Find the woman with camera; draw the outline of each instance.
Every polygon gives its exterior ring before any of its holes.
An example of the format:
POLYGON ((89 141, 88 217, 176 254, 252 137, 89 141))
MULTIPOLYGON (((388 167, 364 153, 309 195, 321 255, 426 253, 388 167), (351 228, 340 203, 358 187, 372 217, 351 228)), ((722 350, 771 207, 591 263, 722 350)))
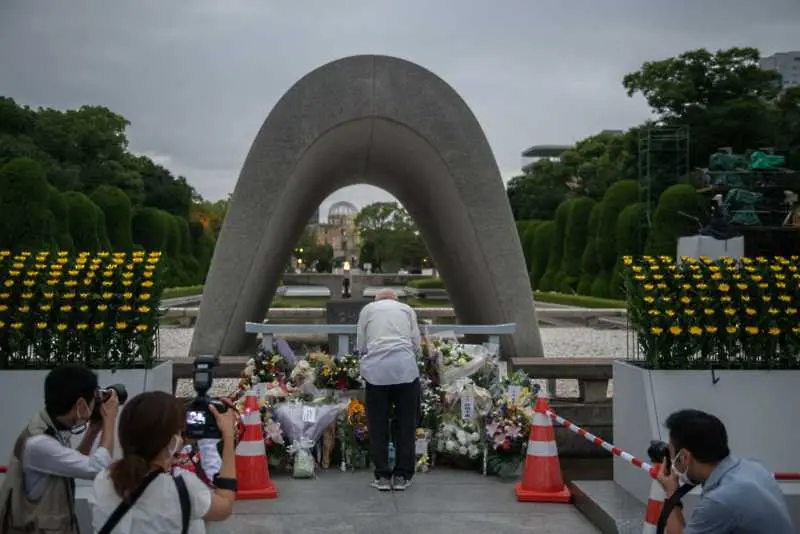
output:
POLYGON ((234 438, 236 415, 232 409, 220 414, 214 407, 210 407, 222 434, 222 466, 215 480, 215 488, 211 489, 194 474, 178 470, 173 477, 172 470, 175 454, 184 447, 182 438, 185 422, 185 416, 182 403, 167 392, 144 392, 131 399, 120 415, 118 434, 123 457, 97 476, 94 482, 93 507, 93 529, 98 534, 178 533, 187 534, 205 534, 205 521, 221 521, 227 519, 232 513, 236 489, 234 438))

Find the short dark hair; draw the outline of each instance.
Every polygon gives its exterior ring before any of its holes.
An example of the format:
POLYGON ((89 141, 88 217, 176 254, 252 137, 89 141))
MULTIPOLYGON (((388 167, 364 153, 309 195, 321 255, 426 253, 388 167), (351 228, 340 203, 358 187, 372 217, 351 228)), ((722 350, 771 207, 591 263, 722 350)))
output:
POLYGON ((691 453, 693 457, 702 463, 711 464, 716 464, 730 455, 727 432, 721 420, 715 416, 699 410, 686 409, 671 414, 665 421, 665 426, 669 431, 670 440, 677 450, 684 449, 691 453))
POLYGON ((55 368, 46 376, 44 386, 45 407, 48 413, 54 416, 62 416, 68 413, 79 399, 84 398, 88 404, 95 397, 98 387, 98 379, 96 373, 84 366, 71 364, 55 368))

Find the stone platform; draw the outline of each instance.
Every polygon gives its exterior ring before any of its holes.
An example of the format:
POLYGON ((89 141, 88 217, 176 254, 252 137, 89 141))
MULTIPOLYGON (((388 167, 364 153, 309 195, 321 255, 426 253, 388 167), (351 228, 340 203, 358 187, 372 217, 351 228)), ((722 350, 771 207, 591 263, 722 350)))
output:
POLYGON ((333 470, 322 472, 316 480, 298 480, 286 477, 275 477, 279 495, 277 499, 268 501, 244 501, 236 503, 235 515, 227 521, 207 526, 209 534, 290 533, 302 532, 306 534, 337 532, 394 534, 399 533, 468 534, 537 532, 552 534, 594 534, 599 532, 573 505, 556 504, 518 503, 514 494, 514 482, 463 471, 438 469, 416 476, 414 486, 402 493, 381 493, 368 486, 371 479, 369 471, 345 473, 333 470))

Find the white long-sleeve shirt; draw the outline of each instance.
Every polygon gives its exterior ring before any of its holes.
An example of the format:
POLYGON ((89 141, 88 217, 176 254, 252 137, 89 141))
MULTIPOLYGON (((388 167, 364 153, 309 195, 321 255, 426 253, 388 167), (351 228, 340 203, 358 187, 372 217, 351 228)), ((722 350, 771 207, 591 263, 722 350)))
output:
POLYGON ((63 435, 60 440, 45 434, 32 436, 27 440, 23 455, 23 469, 25 477, 25 489, 27 497, 32 500, 40 498, 45 490, 47 483, 47 477, 51 475, 84 480, 93 480, 97 474, 110 465, 112 461, 109 451, 103 447, 98 447, 89 456, 85 455, 69 446, 69 435, 63 435))
POLYGON ((416 313, 410 306, 392 299, 384 299, 367 304, 360 312, 357 330, 357 347, 361 355, 361 375, 371 385, 388 385, 410 383, 420 376, 415 354, 420 350, 421 338, 416 313))

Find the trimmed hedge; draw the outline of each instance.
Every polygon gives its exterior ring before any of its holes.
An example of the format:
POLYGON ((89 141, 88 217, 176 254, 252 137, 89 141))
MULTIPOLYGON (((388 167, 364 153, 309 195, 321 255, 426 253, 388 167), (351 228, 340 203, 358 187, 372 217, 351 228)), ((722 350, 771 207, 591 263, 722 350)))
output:
POLYGON ((69 230, 70 225, 69 216, 69 207, 66 198, 54 187, 50 186, 49 202, 48 203, 50 210, 53 213, 55 225, 53 235, 55 247, 59 250, 70 252, 75 252, 75 245, 69 230))
POLYGON ((643 253, 648 231, 646 217, 647 203, 637 202, 626 207, 620 214, 617 221, 616 233, 617 259, 613 270, 609 289, 612 298, 620 298, 624 297, 622 274, 624 268, 623 257, 628 256, 639 256, 643 253))
POLYGON ((71 191, 64 194, 67 205, 70 231, 75 247, 79 251, 97 252, 101 249, 101 245, 99 227, 100 222, 99 217, 100 210, 87 196, 82 193, 71 191))
POLYGON ((560 292, 569 294, 574 293, 577 288, 581 274, 582 257, 587 244, 587 239, 591 229, 589 225, 589 218, 596 204, 594 200, 587 197, 580 197, 572 201, 568 217, 560 270, 558 275, 559 283, 557 288, 560 292))
POLYGON ((105 227, 112 250, 119 252, 129 252, 133 248, 132 225, 132 209, 129 197, 119 188, 107 185, 101 185, 91 194, 90 198, 103 212, 105 219, 105 227))
POLYGON ((445 289, 444 283, 442 279, 438 277, 432 277, 426 278, 415 279, 408 282, 406 286, 418 289, 445 289))
POLYGON ((539 288, 540 281, 544 275, 547 268, 549 256, 554 238, 555 230, 555 223, 552 221, 546 221, 536 227, 531 246, 531 269, 530 276, 531 286, 534 290, 539 288))
POLYGON ((0 167, 0 226, 3 230, 0 234, 0 248, 10 250, 38 249, 43 242, 52 247, 55 219, 49 208, 49 200, 50 192, 42 166, 34 160, 27 158, 16 158, 0 167))
POLYGON ((592 283, 591 295, 600 298, 607 298, 612 294, 610 286, 612 278, 612 272, 617 259, 616 252, 616 226, 619 215, 624 208, 638 200, 639 191, 637 182, 633 180, 622 180, 611 185, 605 194, 601 203, 596 233, 597 238, 596 245, 596 250, 598 266, 598 275, 592 283))
POLYGON ((582 295, 590 295, 594 281, 599 272, 599 266, 597 260, 597 238, 595 230, 598 224, 601 208, 599 203, 596 203, 590 212, 587 227, 587 241, 581 259, 581 272, 579 282, 577 288, 577 292, 582 295))
POLYGON ((145 250, 164 250, 170 253, 167 247, 169 232, 169 219, 170 215, 156 208, 147 207, 137 211, 133 217, 133 221, 132 230, 134 242, 138 245, 142 246, 145 250))
POLYGON ((531 272, 535 255, 534 252, 534 241, 537 228, 545 221, 539 220, 530 220, 526 226, 525 232, 522 237, 521 241, 526 262, 526 267, 528 272, 531 272))
POLYGON ((564 244, 569 215, 573 201, 573 199, 567 199, 558 206, 555 213, 553 235, 549 251, 546 269, 544 275, 540 278, 538 289, 544 291, 548 291, 557 289, 560 283, 559 275, 564 248, 564 244))
POLYGON ((653 223, 645 250, 648 255, 655 256, 675 256, 677 252, 677 243, 679 237, 694 235, 698 232, 697 223, 691 219, 682 215, 681 212, 698 218, 702 212, 702 200, 695 188, 687 184, 678 184, 670 187, 660 196, 659 201, 653 216, 653 223))

